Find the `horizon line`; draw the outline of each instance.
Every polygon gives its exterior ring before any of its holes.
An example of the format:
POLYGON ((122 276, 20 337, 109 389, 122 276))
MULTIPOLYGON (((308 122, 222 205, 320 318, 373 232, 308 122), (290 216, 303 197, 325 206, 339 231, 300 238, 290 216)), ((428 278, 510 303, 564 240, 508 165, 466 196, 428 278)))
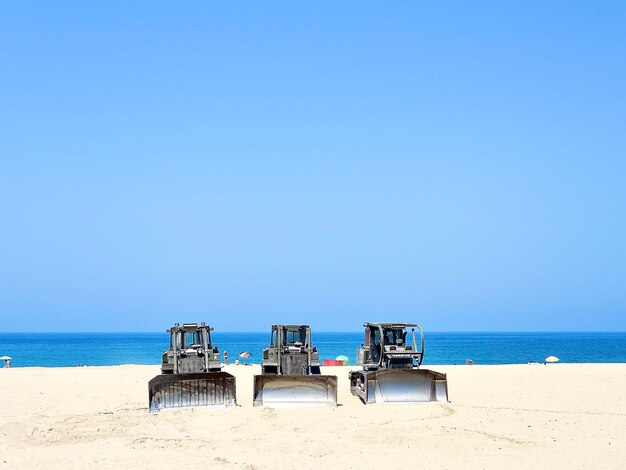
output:
MULTIPOLYGON (((433 330, 424 332, 425 335, 434 333, 439 334, 465 334, 469 333, 480 334, 524 333, 533 333, 537 334, 544 333, 626 333, 626 330, 495 330, 491 331, 471 330, 433 330)), ((79 331, 36 331, 30 330, 28 331, 0 331, 0 334, 168 334, 164 331, 95 331, 91 330, 79 331)), ((326 333, 338 333, 342 334, 349 333, 363 333, 363 330, 348 330, 344 331, 334 330, 316 330, 313 334, 326 333)), ((267 334, 267 331, 235 331, 219 330, 217 334, 223 333, 236 334, 267 334)))

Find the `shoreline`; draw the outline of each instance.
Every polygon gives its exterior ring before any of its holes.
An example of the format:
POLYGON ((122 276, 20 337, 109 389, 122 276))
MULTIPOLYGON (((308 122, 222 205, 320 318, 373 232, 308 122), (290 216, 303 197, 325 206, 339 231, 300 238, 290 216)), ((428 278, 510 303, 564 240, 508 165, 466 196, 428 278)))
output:
MULTIPOLYGON (((551 363, 532 361, 534 362, 521 363, 485 364, 475 363, 470 365, 466 364, 422 364, 421 369, 459 367, 498 367, 521 366, 537 366, 542 365, 553 367, 583 365, 587 366, 602 365, 626 365, 626 362, 566 362, 560 361, 557 363, 551 363)), ((85 368, 133 367, 160 367, 161 364, 151 364, 126 363, 122 364, 73 366, 16 366, 14 365, 9 368, 0 367, 0 371, 5 370, 43 369, 47 370, 52 369, 66 369, 71 370, 85 368)), ((239 364, 238 366, 234 364, 223 365, 223 367, 252 367, 256 366, 261 367, 260 363, 252 363, 248 364, 239 364)), ((346 366, 321 366, 321 369, 344 368, 358 368, 361 366, 353 365, 346 366)))

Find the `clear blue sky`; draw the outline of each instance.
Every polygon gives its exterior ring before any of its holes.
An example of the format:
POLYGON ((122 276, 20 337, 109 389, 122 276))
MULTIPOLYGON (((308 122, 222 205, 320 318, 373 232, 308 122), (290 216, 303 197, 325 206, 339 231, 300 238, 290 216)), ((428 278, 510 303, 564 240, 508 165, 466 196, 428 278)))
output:
POLYGON ((221 330, 265 331, 272 322, 309 322, 319 331, 359 331, 364 320, 420 321, 428 331, 626 330, 626 1, 439 2, 59 2, 3 1, 0 9, 0 331, 163 331, 171 322, 205 320, 221 330))

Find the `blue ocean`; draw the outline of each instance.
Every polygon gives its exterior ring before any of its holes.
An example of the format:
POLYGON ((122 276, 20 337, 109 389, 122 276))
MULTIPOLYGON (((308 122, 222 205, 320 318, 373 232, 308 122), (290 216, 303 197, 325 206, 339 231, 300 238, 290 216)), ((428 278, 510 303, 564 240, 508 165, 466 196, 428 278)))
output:
MULTIPOLYGON (((424 364, 464 364, 467 359, 472 359, 475 364, 517 364, 532 361, 540 362, 549 355, 555 355, 563 362, 593 363, 626 362, 626 332, 612 333, 426 333, 425 338, 425 355, 424 364)), ((162 352, 168 345, 168 336, 164 333, 0 333, 0 355, 10 355, 14 367, 42 366, 47 367, 75 366, 79 364, 97 365, 146 364, 159 364, 162 352)), ((246 362, 259 364, 262 350, 269 342, 269 333, 241 333, 213 332, 213 341, 222 353, 227 349, 232 362, 239 353, 247 351, 253 354, 246 362)), ((314 333, 313 341, 319 352, 321 359, 334 359, 341 354, 354 361, 357 349, 363 339, 363 333, 328 333, 314 333)))

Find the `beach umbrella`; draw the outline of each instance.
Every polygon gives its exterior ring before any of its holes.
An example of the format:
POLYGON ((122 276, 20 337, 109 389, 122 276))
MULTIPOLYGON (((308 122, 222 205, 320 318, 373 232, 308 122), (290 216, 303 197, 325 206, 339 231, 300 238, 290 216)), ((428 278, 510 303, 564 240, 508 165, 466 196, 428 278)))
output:
POLYGON ((559 361, 559 358, 555 356, 548 356, 544 361, 548 363, 555 363, 559 361))
POLYGON ((8 356, 4 355, 6 356, 2 356, 1 355, 0 360, 8 361, 6 360, 11 360, 12 358, 8 356))
POLYGON ((239 357, 246 359, 253 355, 252 354, 251 352, 244 351, 239 354, 239 357))
POLYGON ((348 357, 344 355, 341 355, 336 357, 336 361, 341 361, 345 367, 350 365, 350 361, 348 357))

